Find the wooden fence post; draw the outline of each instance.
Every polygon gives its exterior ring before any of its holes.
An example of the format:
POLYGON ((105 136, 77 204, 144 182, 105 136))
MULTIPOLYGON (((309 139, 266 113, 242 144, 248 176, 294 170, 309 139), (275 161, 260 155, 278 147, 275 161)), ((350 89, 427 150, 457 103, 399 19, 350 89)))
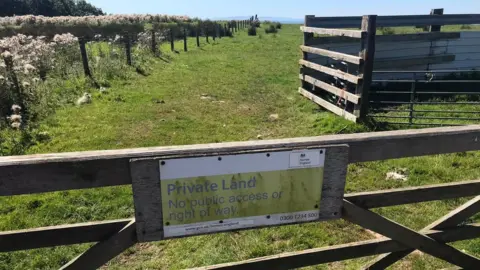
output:
MULTIPOLYGON (((304 46, 308 46, 309 44, 309 38, 310 40, 313 36, 313 33, 308 33, 304 32, 303 35, 303 44, 304 46)), ((309 27, 309 20, 315 18, 315 15, 306 15, 305 18, 304 25, 305 27, 309 27)), ((304 80, 302 80, 302 88, 304 89, 308 89, 308 85, 306 81, 304 80)), ((303 52, 303 60, 308 60, 308 54, 307 52, 303 52)), ((305 74, 305 69, 306 68, 302 67, 300 69, 300 74, 306 75, 305 74)))
MULTIPOLYGON (((442 8, 438 9, 432 9, 430 13, 430 15, 443 15, 444 13, 444 9, 442 8)), ((441 30, 441 25, 431 25, 429 28, 429 32, 440 32, 441 30)))
POLYGON ((206 42, 209 43, 209 37, 208 28, 205 28, 205 30, 206 42))
POLYGON ((127 60, 127 64, 131 66, 132 66, 131 48, 131 39, 129 34, 125 34, 127 35, 124 35, 125 43, 125 47, 127 60))
POLYGON ((355 94, 360 97, 360 102, 354 106, 354 112, 355 116, 359 117, 361 121, 365 119, 368 113, 369 107, 369 92, 372 80, 375 51, 376 23, 377 15, 367 15, 362 17, 362 31, 366 31, 366 35, 362 35, 361 46, 361 51, 359 55, 363 60, 359 67, 359 74, 363 79, 359 80, 357 85, 355 94))
POLYGON ((200 41, 199 36, 200 38, 200 32, 199 34, 200 30, 200 28, 201 27, 197 26, 196 31, 196 39, 197 47, 200 47, 200 41))
POLYGON ((224 24, 224 30, 226 35, 228 35, 228 29, 227 24, 224 24))
POLYGON ((186 27, 184 27, 183 32, 184 36, 183 34, 184 44, 184 51, 186 52, 188 51, 187 44, 187 31, 186 27))
POLYGON ((79 41, 80 50, 82 59, 82 62, 84 70, 84 74, 89 77, 92 78, 92 76, 91 72, 89 68, 88 62, 88 58, 85 45, 85 39, 82 37, 78 39, 79 41))
POLYGON ((156 56, 158 56, 157 46, 155 30, 153 29, 152 28, 151 37, 152 41, 151 42, 151 47, 152 53, 156 56))
POLYGON ((172 27, 170 30, 170 37, 171 47, 171 51, 175 51, 174 42, 174 30, 172 27))
POLYGON ((218 23, 215 23, 215 27, 216 31, 218 34, 219 39, 223 38, 222 37, 222 31, 220 31, 220 28, 218 23))

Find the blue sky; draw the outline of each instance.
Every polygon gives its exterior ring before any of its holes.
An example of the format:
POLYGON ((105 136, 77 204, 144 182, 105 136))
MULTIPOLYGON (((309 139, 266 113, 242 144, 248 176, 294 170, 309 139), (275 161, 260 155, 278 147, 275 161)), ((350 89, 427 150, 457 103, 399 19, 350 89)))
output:
POLYGON ((101 8, 107 13, 125 14, 138 13, 181 15, 187 15, 192 17, 211 18, 216 18, 238 16, 248 16, 257 13, 260 17, 277 17, 302 18, 306 15, 330 16, 369 15, 367 14, 387 15, 410 14, 426 14, 433 8, 445 8, 445 14, 460 13, 480 13, 480 0, 474 0, 382 0, 364 0, 360 1, 348 0, 288 0, 206 0, 86 0, 101 8))

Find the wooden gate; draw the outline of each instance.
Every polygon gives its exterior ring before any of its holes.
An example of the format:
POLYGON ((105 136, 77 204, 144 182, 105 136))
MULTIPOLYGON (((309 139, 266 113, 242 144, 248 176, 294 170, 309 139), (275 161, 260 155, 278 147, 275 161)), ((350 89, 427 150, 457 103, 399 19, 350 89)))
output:
MULTIPOLYGON (((311 149, 326 148, 331 145, 342 145, 341 149, 349 148, 345 163, 355 163, 409 157, 480 150, 480 126, 457 127, 342 135, 262 141, 118 150, 4 157, 0 157, 0 196, 8 196, 132 184, 132 179, 138 179, 149 184, 148 173, 156 170, 159 163, 141 168, 137 165, 146 165, 142 161, 158 157, 162 160, 181 157, 202 156, 220 156, 232 153, 273 153, 287 149, 311 149)), ((471 181, 361 193, 347 194, 338 198, 344 203, 336 216, 385 236, 384 238, 322 248, 286 253, 238 262, 205 267, 198 269, 289 269, 373 255, 382 254, 373 262, 364 268, 383 269, 417 249, 423 252, 466 269, 480 269, 480 260, 450 246, 445 243, 480 237, 480 224, 464 224, 465 220, 480 211, 480 180, 471 181), (478 196, 418 232, 413 230, 370 211, 374 208, 465 197, 478 196)), ((0 232, 0 252, 96 242, 94 246, 65 265, 61 269, 96 269, 138 242, 145 224, 133 218, 129 219, 84 223, 4 232, 0 232)), ((162 239, 164 230, 152 231, 154 239, 162 239)), ((347 167, 331 165, 342 171, 347 167)), ((160 179, 151 179, 157 184, 160 179)), ((330 161, 327 155, 325 165, 330 161)))
MULTIPOLYGON (((369 110, 372 105, 369 95, 372 83, 381 89, 383 83, 391 82, 393 76, 398 80, 412 75, 404 71, 416 71, 425 75, 431 75, 429 71, 448 70, 459 73, 472 68, 479 68, 479 61, 470 55, 477 53, 477 49, 465 52, 465 47, 477 48, 478 42, 465 33, 455 32, 439 32, 441 25, 467 25, 480 23, 480 14, 454 14, 438 15, 419 15, 379 16, 373 15, 345 17, 318 17, 311 15, 305 16, 305 24, 300 28, 304 35, 304 41, 301 47, 304 56, 299 62, 301 68, 299 77, 302 85, 299 89, 299 93, 326 109, 353 122, 366 120, 369 110), (392 34, 384 30, 382 35, 377 34, 377 29, 390 30, 394 32, 390 27, 415 27, 429 27, 432 32, 426 33, 400 34, 392 34), (435 42, 443 42, 441 47, 433 46, 435 42), (469 61, 464 64, 460 61, 469 61), (384 71, 390 71, 389 75, 384 71)), ((437 13, 443 13, 443 10, 433 10, 437 13)))

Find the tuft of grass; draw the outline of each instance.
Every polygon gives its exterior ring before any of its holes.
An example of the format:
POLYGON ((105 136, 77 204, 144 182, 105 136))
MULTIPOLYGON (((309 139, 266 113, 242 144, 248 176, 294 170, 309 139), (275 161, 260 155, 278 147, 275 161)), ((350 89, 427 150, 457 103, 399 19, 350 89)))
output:
POLYGON ((269 24, 269 27, 265 29, 265 33, 268 34, 273 33, 277 33, 278 31, 278 30, 275 25, 271 24, 270 26, 269 24))

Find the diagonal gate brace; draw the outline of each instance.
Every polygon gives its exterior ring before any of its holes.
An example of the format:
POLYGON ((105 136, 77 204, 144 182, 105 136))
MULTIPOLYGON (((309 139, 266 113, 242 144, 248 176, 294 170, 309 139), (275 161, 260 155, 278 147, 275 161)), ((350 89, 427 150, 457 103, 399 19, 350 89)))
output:
POLYGON ((474 257, 464 253, 446 244, 438 242, 432 238, 403 226, 366 209, 359 207, 344 199, 343 214, 344 219, 390 238, 411 248, 416 249, 428 254, 446 261, 452 264, 468 269, 480 269, 480 260, 474 257))
MULTIPOLYGON (((424 233, 430 230, 440 230, 454 227, 479 212, 480 212, 480 196, 477 196, 453 211, 434 222, 423 229, 422 229, 421 233, 424 233)), ((379 270, 384 269, 398 261, 414 251, 414 249, 407 250, 380 255, 371 262, 364 267, 364 269, 375 270, 379 270)))

